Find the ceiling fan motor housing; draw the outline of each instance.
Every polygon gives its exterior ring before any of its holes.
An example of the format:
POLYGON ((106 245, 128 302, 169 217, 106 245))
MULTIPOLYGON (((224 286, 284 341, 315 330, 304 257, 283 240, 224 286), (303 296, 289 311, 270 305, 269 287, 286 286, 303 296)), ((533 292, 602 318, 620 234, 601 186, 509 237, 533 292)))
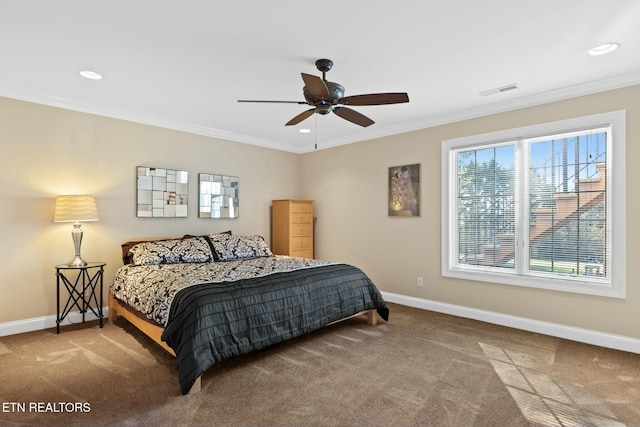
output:
POLYGON ((345 90, 343 86, 337 83, 325 81, 329 94, 329 98, 319 97, 315 96, 309 92, 306 86, 303 89, 303 94, 309 105, 316 106, 317 110, 316 111, 320 114, 327 114, 332 111, 332 107, 338 104, 340 100, 344 97, 344 92, 345 90))

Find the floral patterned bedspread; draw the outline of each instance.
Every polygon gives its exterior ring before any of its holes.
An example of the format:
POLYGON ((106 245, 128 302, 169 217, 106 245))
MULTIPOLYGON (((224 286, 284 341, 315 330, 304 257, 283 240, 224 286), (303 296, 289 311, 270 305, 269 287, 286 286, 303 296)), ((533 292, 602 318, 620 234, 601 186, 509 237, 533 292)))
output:
POLYGON ((235 281, 241 279, 264 276, 275 273, 327 265, 333 263, 328 261, 275 255, 276 256, 220 262, 163 264, 147 265, 125 265, 118 270, 110 286, 110 291, 116 298, 127 303, 139 311, 146 314, 148 318, 165 327, 167 323, 170 307, 177 292, 186 287, 206 283, 235 281))

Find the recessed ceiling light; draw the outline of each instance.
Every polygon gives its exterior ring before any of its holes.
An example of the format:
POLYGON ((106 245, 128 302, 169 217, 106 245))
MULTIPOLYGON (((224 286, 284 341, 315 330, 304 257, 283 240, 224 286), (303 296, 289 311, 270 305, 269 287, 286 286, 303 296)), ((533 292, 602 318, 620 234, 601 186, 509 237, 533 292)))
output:
POLYGON ((587 53, 591 56, 597 56, 607 54, 612 52, 618 49, 620 45, 619 43, 613 42, 608 42, 610 43, 605 43, 594 47, 588 50, 587 53))
POLYGON ((103 75, 99 73, 93 71, 87 70, 82 70, 81 72, 80 70, 80 75, 88 79, 95 80, 99 80, 103 78, 103 75))
POLYGON ((306 128, 303 128, 299 129, 299 132, 305 134, 307 134, 311 132, 311 129, 306 128))

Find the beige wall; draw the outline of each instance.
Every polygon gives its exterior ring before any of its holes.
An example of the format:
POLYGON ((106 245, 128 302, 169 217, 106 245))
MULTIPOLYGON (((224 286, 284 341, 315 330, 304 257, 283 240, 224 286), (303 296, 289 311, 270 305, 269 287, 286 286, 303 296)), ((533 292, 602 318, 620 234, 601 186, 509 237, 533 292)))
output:
POLYGON ((84 224, 83 258, 106 261, 105 289, 121 263, 119 245, 128 238, 144 236, 177 236, 187 233, 204 233, 231 229, 237 233, 257 233, 269 238, 269 208, 271 199, 294 197, 316 199, 316 257, 352 263, 362 268, 383 291, 626 336, 640 338, 637 320, 640 309, 639 274, 633 267, 640 254, 634 239, 640 231, 633 219, 640 216, 640 200, 634 193, 640 177, 639 155, 640 147, 640 86, 579 98, 300 155, 13 100, 0 97, 0 150, 4 172, 0 176, 0 194, 4 209, 0 209, 0 291, 0 323, 55 315, 55 264, 67 262, 72 256, 71 225, 51 223, 56 194, 88 193, 96 195, 101 221, 84 224), (442 140, 621 109, 627 110, 627 298, 623 300, 444 278, 440 277, 440 144, 442 140), (135 166, 139 165, 184 169, 190 172, 190 211, 187 219, 139 219, 135 217, 135 166), (197 218, 197 172, 214 172, 240 176, 240 218, 236 220, 206 220, 197 218), (422 214, 419 218, 388 218, 387 213, 387 167, 420 162, 422 214), (424 288, 416 288, 416 276, 424 277, 424 288))
POLYGON ((70 261, 74 254, 71 236, 72 224, 52 222, 55 195, 61 194, 92 194, 96 197, 100 218, 100 222, 84 223, 83 259, 106 261, 105 291, 116 269, 122 265, 119 245, 128 238, 146 236, 180 236, 186 233, 204 233, 232 229, 235 233, 262 234, 269 240, 269 208, 271 199, 299 196, 301 189, 298 178, 299 155, 87 114, 8 99, 0 97, 0 150, 2 162, 0 177, 0 235, 2 239, 0 243, 0 323, 41 317, 56 314, 55 265, 70 261), (138 219, 135 215, 135 169, 137 165, 182 169, 189 172, 189 217, 176 219, 138 219), (197 219, 197 175, 200 171, 240 176, 240 218, 236 220, 197 219))
POLYGON ((316 200, 316 256, 355 264, 363 269, 383 291, 419 298, 625 336, 639 338, 638 318, 640 311, 640 273, 634 266, 640 258, 640 252, 635 242, 640 230, 634 219, 640 217, 640 202, 636 192, 640 177, 640 125, 640 86, 627 88, 397 135, 302 155, 303 197, 316 200), (627 265, 626 278, 627 296, 625 300, 446 278, 440 276, 440 200, 441 176, 440 153, 442 140, 605 112, 625 109, 627 113, 627 148, 627 265), (388 166, 421 163, 421 183, 422 213, 420 218, 391 218, 387 216, 388 166), (416 276, 424 277, 424 289, 416 286, 416 276))

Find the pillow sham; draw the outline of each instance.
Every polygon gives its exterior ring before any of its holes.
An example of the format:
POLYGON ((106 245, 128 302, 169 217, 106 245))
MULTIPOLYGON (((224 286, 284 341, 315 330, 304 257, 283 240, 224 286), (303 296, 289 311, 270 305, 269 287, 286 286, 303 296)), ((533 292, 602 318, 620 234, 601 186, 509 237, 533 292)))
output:
POLYGON ((137 265, 165 264, 182 263, 194 263, 213 262, 214 258, 211 247, 206 237, 201 236, 187 238, 144 242, 135 245, 129 251, 131 258, 132 264, 137 265))
MULTIPOLYGON (((183 238, 199 237, 204 235, 198 235, 186 234, 181 238, 185 239, 183 238)), ((216 233, 213 234, 224 234, 231 235, 232 233, 232 231, 231 230, 227 230, 227 231, 216 233)))
POLYGON ((264 257, 269 257, 274 255, 266 243, 263 237, 258 235, 250 236, 235 236, 224 234, 214 234, 208 236, 211 242, 213 248, 216 261, 225 261, 264 257))

